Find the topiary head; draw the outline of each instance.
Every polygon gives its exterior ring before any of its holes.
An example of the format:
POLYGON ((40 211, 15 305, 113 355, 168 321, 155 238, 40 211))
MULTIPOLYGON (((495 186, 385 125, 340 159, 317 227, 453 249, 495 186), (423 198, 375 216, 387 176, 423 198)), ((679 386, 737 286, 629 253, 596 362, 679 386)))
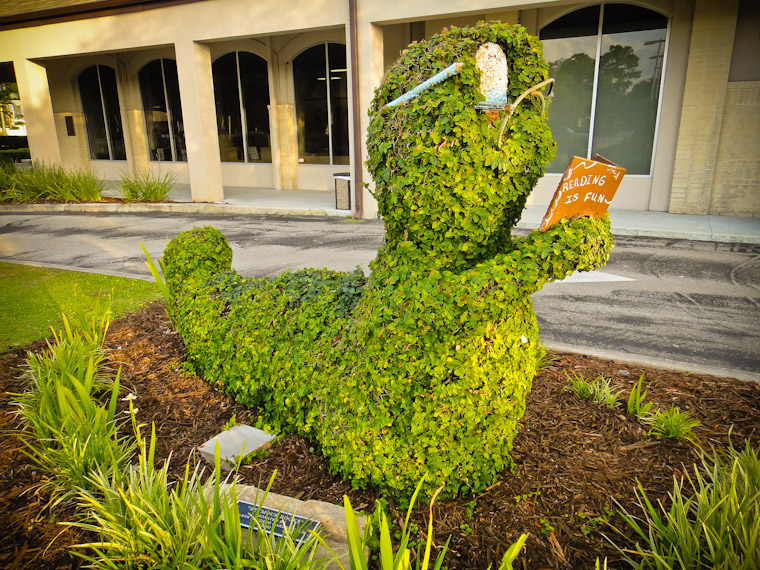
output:
MULTIPOLYGON (((481 261, 504 249, 510 242, 511 230, 519 218, 528 195, 555 152, 543 107, 543 98, 527 96, 511 115, 501 138, 499 132, 507 111, 483 111, 475 108, 494 84, 481 86, 483 64, 477 65, 478 49, 490 43, 496 44, 505 53, 508 72, 508 100, 511 104, 527 89, 547 79, 548 69, 543 59, 541 44, 521 27, 498 24, 480 24, 474 27, 447 31, 427 41, 410 45, 387 73, 375 94, 370 112, 371 120, 368 131, 369 169, 375 182, 379 210, 386 224, 386 241, 390 248, 414 250, 439 267, 462 268, 481 261), (390 108, 384 106, 455 62, 463 64, 460 72, 406 102, 390 108)), ((486 56, 495 57, 492 49, 486 56)))
POLYGON ((189 289, 200 286, 212 276, 231 269, 232 251, 225 238, 221 232, 213 227, 207 226, 202 228, 195 227, 191 230, 180 232, 166 247, 162 261, 166 282, 170 289, 174 291, 189 289))

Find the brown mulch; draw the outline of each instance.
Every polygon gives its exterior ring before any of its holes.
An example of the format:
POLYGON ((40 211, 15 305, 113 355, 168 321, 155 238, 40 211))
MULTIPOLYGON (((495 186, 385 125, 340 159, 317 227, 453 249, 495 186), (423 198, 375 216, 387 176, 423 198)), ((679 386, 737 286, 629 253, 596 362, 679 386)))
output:
MULTIPOLYGON (((531 535, 516 568, 545 569, 593 568, 595 559, 608 557, 611 567, 623 567, 618 554, 602 535, 620 539, 611 526, 625 527, 616 512, 619 504, 636 513, 634 489, 638 478, 652 499, 666 499, 675 478, 682 476, 699 457, 692 444, 647 439, 641 425, 624 412, 624 403, 614 411, 562 390, 568 384, 566 373, 579 373, 588 378, 604 375, 627 397, 630 388, 643 373, 649 398, 658 408, 673 404, 695 416, 703 425, 697 432, 704 446, 726 447, 730 439, 738 448, 749 438, 756 448, 760 442, 760 384, 629 365, 579 355, 561 354, 533 383, 521 429, 514 442, 515 471, 503 473, 497 482, 484 492, 452 501, 440 501, 434 507, 435 543, 441 545, 451 535, 447 567, 467 569, 497 566, 506 547, 526 531, 531 535)), ((113 358, 122 368, 122 380, 137 396, 138 417, 142 423, 155 423, 158 439, 157 458, 173 453, 173 476, 180 476, 187 457, 194 461, 194 448, 216 434, 233 415, 238 423, 254 424, 256 414, 200 379, 180 370, 185 348, 179 335, 169 329, 162 303, 156 303, 112 324, 107 343, 113 358)), ((4 434, 0 446, 0 568, 77 569, 80 562, 69 553, 69 546, 92 538, 57 523, 73 518, 72 507, 49 509, 46 498, 37 489, 42 477, 22 452, 15 436, 4 434)), ((350 484, 330 474, 316 444, 291 434, 282 438, 267 456, 241 468, 241 476, 247 484, 265 484, 277 469, 273 491, 302 499, 315 499, 341 504, 344 493, 356 509, 372 509, 379 494, 371 490, 353 490, 350 484)), ((14 428, 9 393, 24 389, 17 377, 25 359, 25 350, 17 350, 0 357, 0 430, 14 428)), ((415 518, 422 532, 427 528, 427 506, 417 510, 415 518)), ((39 350, 45 343, 35 343, 26 350, 39 350)))

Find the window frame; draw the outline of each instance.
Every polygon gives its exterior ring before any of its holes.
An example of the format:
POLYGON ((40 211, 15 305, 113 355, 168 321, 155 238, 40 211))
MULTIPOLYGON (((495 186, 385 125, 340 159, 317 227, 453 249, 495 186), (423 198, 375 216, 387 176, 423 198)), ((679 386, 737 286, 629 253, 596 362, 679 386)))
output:
MULTIPOLYGON (((238 163, 247 164, 272 164, 272 135, 271 114, 268 109, 271 105, 270 63, 267 59, 249 50, 241 49, 234 49, 220 55, 212 63, 212 80, 214 82, 213 65, 229 55, 235 54, 235 63, 237 98, 240 113, 241 133, 243 152, 243 161, 235 161, 223 160, 220 147, 220 162, 234 164, 238 163), (251 159, 249 147, 250 135, 248 128, 248 116, 245 104, 245 97, 240 67, 240 53, 248 54, 263 61, 266 67, 267 81, 267 104, 266 104, 269 129, 267 134, 270 152, 270 158, 267 160, 260 157, 257 161, 251 159)), ((219 123, 217 96, 216 89, 214 89, 214 103, 217 114, 217 126, 219 123)), ((217 131, 217 137, 222 134, 217 131)))
MULTIPOLYGON (((187 162, 186 152, 184 158, 179 157, 180 153, 177 138, 173 128, 175 117, 174 111, 168 91, 164 61, 172 61, 176 64, 176 60, 162 57, 153 60, 145 64, 138 73, 138 85, 140 92, 144 121, 147 135, 149 128, 145 98, 141 74, 151 65, 158 61, 160 68, 164 101, 167 117, 167 122, 171 155, 170 162, 187 162)), ((146 142, 148 155, 151 162, 162 162, 162 160, 152 158, 151 138, 146 135, 146 142)), ((184 127, 184 122, 182 114, 180 95, 178 91, 177 96, 180 101, 179 118, 179 124, 184 127)), ((168 161, 164 158, 163 162, 168 161)))
MULTIPOLYGON (((652 148, 649 163, 648 173, 642 174, 625 174, 628 178, 633 177, 652 178, 654 174, 662 111, 664 99, 664 91, 673 22, 673 16, 661 10, 652 7, 629 2, 603 2, 577 7, 543 24, 538 32, 539 38, 546 27, 577 11, 592 7, 599 6, 599 19, 597 25, 594 68, 588 138, 585 158, 589 159, 593 156, 592 152, 594 141, 599 82, 604 35, 603 30, 604 25, 605 7, 612 5, 623 5, 647 10, 666 19, 664 39, 662 43, 662 50, 658 54, 662 61, 658 87, 658 98, 652 135, 652 148)), ((562 174, 562 171, 551 172, 547 170, 547 174, 562 174)), ((580 36, 569 36, 568 39, 573 38, 580 36)))
MULTIPOLYGON (((121 97, 118 82, 118 74, 116 69, 108 65, 98 63, 86 67, 77 75, 77 86, 79 93, 79 100, 82 110, 82 114, 85 125, 85 135, 90 160, 95 160, 122 161, 127 159, 126 152, 126 142, 124 126, 124 120, 122 116, 121 97), (90 132, 91 125, 88 125, 88 113, 82 95, 82 78, 84 74, 94 68, 95 70, 95 76, 97 80, 98 94, 109 158, 99 158, 94 155, 90 132), (114 74, 114 83, 116 98, 116 107, 119 112, 119 121, 121 124, 121 142, 124 147, 124 158, 117 158, 115 149, 116 145, 112 135, 112 131, 109 119, 106 99, 104 94, 103 83, 101 75, 101 68, 106 68, 111 70, 114 74)), ((109 101, 112 105, 114 101, 109 101)))
MULTIPOLYGON (((292 86, 294 97, 294 105, 296 116, 298 116, 299 99, 296 81, 295 63, 298 58, 309 51, 321 46, 324 51, 324 60, 325 66, 324 70, 326 87, 325 96, 327 111, 327 121, 326 130, 328 137, 328 163, 306 162, 300 154, 300 146, 302 131, 296 124, 296 146, 298 154, 298 163, 313 166, 348 166, 350 162, 350 155, 346 163, 338 163, 335 159, 334 124, 335 126, 331 78, 331 73, 336 70, 331 70, 329 51, 331 45, 339 46, 346 53, 346 68, 340 72, 345 72, 346 90, 348 96, 347 109, 350 109, 350 91, 348 81, 348 60, 347 45, 338 41, 324 40, 309 46, 298 52, 292 59, 292 86)), ((346 125, 350 120, 350 110, 346 117, 346 125)), ((350 128, 348 146, 350 149, 350 128)))

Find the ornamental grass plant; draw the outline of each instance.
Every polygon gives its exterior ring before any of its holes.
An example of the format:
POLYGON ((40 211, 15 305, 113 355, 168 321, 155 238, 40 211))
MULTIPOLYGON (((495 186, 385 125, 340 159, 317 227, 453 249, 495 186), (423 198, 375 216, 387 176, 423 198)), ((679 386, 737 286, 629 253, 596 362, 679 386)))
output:
POLYGON ((90 319, 80 316, 80 328, 74 328, 64 316, 64 331, 54 333, 54 341, 44 353, 28 355, 26 377, 28 389, 25 393, 15 395, 15 403, 24 428, 17 433, 25 448, 27 454, 47 476, 43 486, 49 488, 53 501, 70 500, 79 488, 94 489, 88 476, 98 468, 107 473, 118 472, 128 464, 135 448, 126 439, 118 435, 119 424, 116 415, 116 407, 120 388, 119 373, 113 377, 104 367, 103 341, 108 327, 109 315, 108 309, 90 319))
MULTIPOLYGON (((413 552, 409 547, 412 537, 412 527, 410 519, 414 504, 417 499, 424 482, 424 476, 413 493, 401 531, 401 537, 397 546, 392 545, 390 526, 384 510, 379 504, 373 516, 367 519, 364 535, 360 535, 356 517, 348 497, 344 496, 344 507, 347 529, 347 540, 349 548, 349 569, 354 570, 368 570, 370 566, 365 555, 365 549, 371 541, 374 530, 372 519, 376 519, 379 544, 379 554, 377 566, 380 570, 411 570, 413 559, 415 570, 430 570, 432 561, 432 570, 438 570, 442 567, 451 537, 446 542, 438 552, 435 560, 431 561, 431 550, 433 539, 433 503, 442 489, 438 489, 430 502, 427 533, 424 547, 421 552, 419 547, 413 552)), ((514 561, 521 552, 528 537, 528 534, 522 534, 518 540, 509 546, 497 570, 512 570, 514 561)), ((342 562, 335 557, 335 561, 342 570, 347 570, 342 562)), ((492 570, 490 564, 487 570, 492 570)))
POLYGON ((717 570, 752 570, 760 568, 760 460, 757 452, 748 441, 742 451, 731 446, 727 452, 702 452, 701 465, 694 465, 694 475, 687 474, 684 481, 674 477, 673 491, 668 495, 668 506, 662 502, 652 503, 639 482, 636 502, 643 512, 642 516, 635 515, 623 509, 621 513, 625 521, 636 533, 638 542, 630 549, 620 549, 631 566, 638 569, 677 570, 709 568, 717 570))
POLYGON ((193 470, 187 463, 182 480, 171 482, 168 473, 171 457, 167 458, 159 469, 155 465, 155 425, 148 443, 140 436, 141 427, 135 421, 135 408, 130 400, 130 416, 140 451, 137 464, 128 466, 122 471, 108 474, 98 469, 91 477, 93 490, 80 490, 78 503, 84 514, 84 520, 68 524, 98 534, 99 540, 77 545, 79 556, 88 562, 90 568, 103 569, 155 570, 180 568, 185 570, 261 568, 280 570, 321 568, 323 564, 314 557, 318 544, 315 535, 299 544, 288 533, 281 539, 274 539, 260 525, 246 535, 242 534, 234 486, 222 479, 219 453, 217 447, 214 472, 204 480, 203 470, 197 466, 193 470))
POLYGON ((671 406, 663 410, 659 410, 646 417, 643 422, 651 427, 648 434, 660 439, 673 439, 687 441, 693 443, 697 443, 698 439, 693 430, 701 425, 699 421, 693 418, 688 411, 681 411, 677 406, 671 406))
POLYGON ((600 376, 594 380, 587 380, 583 375, 576 373, 572 373, 572 375, 565 373, 570 383, 568 389, 579 398, 587 399, 592 398, 595 402, 603 404, 611 409, 615 409, 619 404, 620 396, 622 392, 613 392, 611 384, 611 380, 600 376))
POLYGON ((234 487, 222 480, 218 450, 213 475, 204 480, 202 469, 186 466, 183 479, 175 483, 168 478, 170 456, 159 469, 155 467, 155 426, 148 444, 141 437, 132 396, 127 397, 134 441, 122 433, 126 421, 119 422, 116 409, 120 390, 120 371, 114 374, 108 369, 103 344, 108 327, 110 312, 107 308, 90 317, 80 315, 75 326, 64 316, 64 330, 55 333, 45 352, 27 356, 27 391, 13 396, 23 428, 16 433, 28 455, 46 475, 42 487, 51 493, 53 504, 74 499, 80 507, 80 519, 66 524, 95 532, 100 540, 80 545, 78 554, 93 568, 168 569, 263 568, 280 570, 321 568, 323 564, 314 557, 318 544, 316 536, 299 543, 289 534, 277 541, 262 527, 256 527, 243 539, 234 487), (130 463, 139 448, 138 463, 130 463))
POLYGON ((42 201, 67 202, 97 202, 102 200, 102 192, 105 186, 103 181, 94 173, 83 170, 74 170, 66 171, 59 166, 49 166, 39 162, 35 162, 30 170, 14 170, 10 173, 6 172, 0 177, 0 202, 29 203, 42 201))
POLYGON ((644 419, 648 417, 652 408, 653 404, 652 402, 646 402, 647 390, 642 391, 642 386, 644 374, 642 374, 632 389, 627 402, 627 413, 635 417, 640 420, 644 419))
POLYGON ((169 173, 164 173, 163 175, 155 174, 151 170, 146 170, 139 173, 121 173, 121 196, 125 203, 136 202, 159 202, 164 201, 173 188, 176 183, 176 176, 169 173))
MULTIPOLYGON (((85 514, 84 520, 69 524, 98 534, 100 540, 77 545, 81 550, 78 555, 89 562, 91 569, 150 569, 181 568, 187 570, 261 568, 280 570, 321 568, 323 564, 314 558, 318 543, 316 535, 297 543, 287 531, 282 539, 275 539, 261 526, 256 526, 246 535, 242 534, 234 484, 222 479, 219 451, 217 446, 214 472, 204 480, 203 469, 186 464, 183 478, 175 483, 169 480, 170 455, 159 469, 155 467, 155 425, 148 443, 143 439, 135 417, 137 411, 130 400, 130 417, 140 452, 137 464, 126 467, 123 471, 107 474, 98 469, 90 478, 96 491, 80 490, 79 504, 85 514)), ((264 494, 266 496, 274 480, 273 476, 264 494)))

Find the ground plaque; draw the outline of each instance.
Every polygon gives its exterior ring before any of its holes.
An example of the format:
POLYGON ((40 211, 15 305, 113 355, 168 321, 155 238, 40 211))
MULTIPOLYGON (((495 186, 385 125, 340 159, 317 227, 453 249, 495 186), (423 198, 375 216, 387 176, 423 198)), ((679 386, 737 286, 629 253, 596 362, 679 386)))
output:
POLYGON ((592 159, 585 159, 575 156, 570 162, 553 197, 539 229, 544 231, 562 219, 573 219, 583 216, 590 216, 598 219, 605 214, 627 170, 596 154, 592 159))
POLYGON ((286 529, 296 542, 305 542, 311 536, 310 531, 315 531, 321 526, 320 522, 301 516, 267 507, 261 506, 245 501, 237 501, 241 526, 247 529, 256 524, 251 520, 253 516, 260 524, 267 534, 272 534, 276 537, 281 538, 285 535, 286 529))

